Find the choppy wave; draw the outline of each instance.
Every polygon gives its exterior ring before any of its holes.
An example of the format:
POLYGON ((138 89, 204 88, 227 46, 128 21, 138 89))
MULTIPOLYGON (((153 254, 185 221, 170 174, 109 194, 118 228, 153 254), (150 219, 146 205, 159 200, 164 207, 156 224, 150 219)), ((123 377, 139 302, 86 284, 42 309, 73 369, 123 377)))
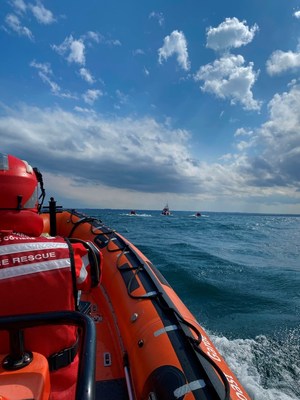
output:
POLYGON ((269 338, 263 335, 258 336, 254 339, 241 339, 229 340, 224 337, 219 337, 211 334, 210 337, 233 371, 244 386, 252 400, 299 400, 300 396, 300 367, 299 363, 300 345, 300 329, 295 329, 280 333, 280 339, 273 338, 269 338))

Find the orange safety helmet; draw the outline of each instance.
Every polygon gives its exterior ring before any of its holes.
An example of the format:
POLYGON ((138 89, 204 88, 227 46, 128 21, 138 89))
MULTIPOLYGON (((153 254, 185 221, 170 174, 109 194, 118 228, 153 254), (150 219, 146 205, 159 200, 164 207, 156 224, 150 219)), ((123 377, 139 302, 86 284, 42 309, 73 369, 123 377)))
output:
POLYGON ((43 219, 38 215, 41 205, 38 201, 38 184, 40 181, 43 199, 45 195, 41 175, 37 169, 33 168, 25 161, 19 159, 11 155, 0 153, 0 230, 10 230, 34 236, 39 236, 43 230, 43 219))

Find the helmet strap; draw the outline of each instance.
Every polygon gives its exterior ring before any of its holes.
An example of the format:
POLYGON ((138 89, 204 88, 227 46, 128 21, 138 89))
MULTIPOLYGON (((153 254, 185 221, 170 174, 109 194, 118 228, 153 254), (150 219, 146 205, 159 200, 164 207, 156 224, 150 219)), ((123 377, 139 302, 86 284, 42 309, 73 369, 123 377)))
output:
POLYGON ((40 185, 41 193, 39 197, 38 211, 39 213, 41 209, 45 198, 46 194, 44 187, 43 179, 42 174, 38 169, 39 168, 34 167, 33 170, 36 176, 37 180, 40 185))
POLYGON ((21 210, 22 208, 22 201, 23 197, 22 195, 18 195, 17 198, 17 210, 21 210))

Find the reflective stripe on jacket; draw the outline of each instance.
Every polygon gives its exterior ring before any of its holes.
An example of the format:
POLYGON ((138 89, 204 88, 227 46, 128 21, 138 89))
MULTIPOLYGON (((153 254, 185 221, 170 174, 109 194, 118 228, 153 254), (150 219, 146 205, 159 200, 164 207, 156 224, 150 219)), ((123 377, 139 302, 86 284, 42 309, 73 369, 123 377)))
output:
MULTIPOLYGON (((0 235, 0 315, 4 316, 31 313, 70 310, 75 310, 75 292, 76 284, 73 283, 76 275, 75 267, 72 255, 73 251, 70 252, 69 245, 63 238, 29 237, 25 235, 2 231, 0 235)), ((76 328, 71 326, 56 326, 47 326, 29 329, 25 331, 25 349, 42 353, 47 357, 52 354, 73 345, 76 340, 76 328)), ((8 334, 0 331, 0 353, 7 353, 9 348, 8 341, 8 334)), ((81 260, 78 270, 82 268, 81 260)))

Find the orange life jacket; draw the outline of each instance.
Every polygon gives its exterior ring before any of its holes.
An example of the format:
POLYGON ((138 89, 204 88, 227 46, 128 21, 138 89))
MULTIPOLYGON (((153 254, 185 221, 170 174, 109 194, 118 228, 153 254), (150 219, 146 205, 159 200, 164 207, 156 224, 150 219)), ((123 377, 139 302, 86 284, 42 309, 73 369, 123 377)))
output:
MULTIPOLYGON (((0 315, 4 316, 31 313, 70 310, 75 310, 75 299, 74 295, 76 274, 68 243, 63 238, 29 237, 25 235, 2 231, 0 235, 0 315)), ((48 326, 26 329, 25 336, 25 349, 41 353, 48 358, 55 353, 73 346, 77 339, 76 328, 71 326, 48 326)), ((8 334, 0 331, 0 353, 8 353, 9 349, 8 334)))

